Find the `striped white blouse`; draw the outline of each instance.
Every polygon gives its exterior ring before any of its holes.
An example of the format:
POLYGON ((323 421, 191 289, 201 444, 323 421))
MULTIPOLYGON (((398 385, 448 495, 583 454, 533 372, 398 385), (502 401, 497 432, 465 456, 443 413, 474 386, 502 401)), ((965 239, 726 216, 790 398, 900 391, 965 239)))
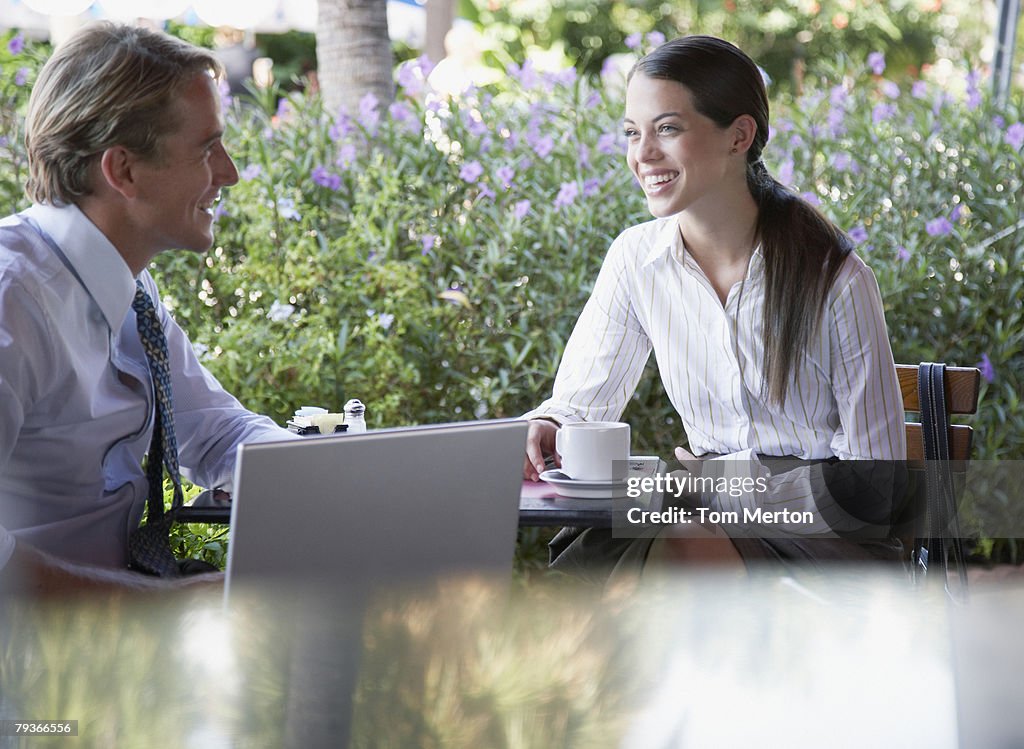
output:
POLYGON ((551 397, 523 418, 548 417, 558 422, 619 420, 653 349, 666 392, 683 423, 692 453, 789 455, 807 459, 822 458, 904 460, 906 447, 902 403, 877 282, 867 265, 851 252, 830 289, 823 323, 798 364, 783 408, 769 403, 761 391, 764 380, 762 326, 764 295, 763 260, 759 249, 751 256, 746 280, 731 288, 724 306, 700 267, 685 250, 673 216, 628 228, 613 242, 588 301, 565 348, 551 397))

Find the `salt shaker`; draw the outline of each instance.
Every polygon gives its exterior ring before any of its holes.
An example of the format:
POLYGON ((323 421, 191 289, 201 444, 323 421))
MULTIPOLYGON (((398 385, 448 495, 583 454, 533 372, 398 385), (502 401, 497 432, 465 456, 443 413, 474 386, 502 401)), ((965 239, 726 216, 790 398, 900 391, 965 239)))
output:
POLYGON ((365 406, 357 399, 352 399, 345 403, 343 409, 345 416, 345 423, 348 427, 348 434, 367 432, 367 429, 364 416, 365 412, 365 406))

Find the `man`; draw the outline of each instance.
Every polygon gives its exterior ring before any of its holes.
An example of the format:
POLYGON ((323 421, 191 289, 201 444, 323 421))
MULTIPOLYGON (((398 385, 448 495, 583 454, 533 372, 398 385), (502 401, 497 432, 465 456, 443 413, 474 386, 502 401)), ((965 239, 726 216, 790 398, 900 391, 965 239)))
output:
POLYGON ((243 442, 291 437, 270 420, 244 409, 198 361, 186 336, 166 312, 147 267, 157 254, 173 248, 204 252, 212 245, 214 208, 222 188, 237 183, 238 173, 222 142, 224 126, 215 79, 222 69, 213 54, 161 33, 122 25, 99 24, 86 27, 58 49, 42 69, 30 99, 25 133, 30 173, 26 191, 34 206, 0 222, 0 567, 7 566, 5 577, 37 590, 159 588, 173 583, 129 571, 128 539, 140 524, 148 489, 141 463, 152 438, 156 396, 133 305, 137 280, 152 302, 167 342, 177 450, 184 475, 202 486, 218 487, 231 479, 236 447, 243 442))

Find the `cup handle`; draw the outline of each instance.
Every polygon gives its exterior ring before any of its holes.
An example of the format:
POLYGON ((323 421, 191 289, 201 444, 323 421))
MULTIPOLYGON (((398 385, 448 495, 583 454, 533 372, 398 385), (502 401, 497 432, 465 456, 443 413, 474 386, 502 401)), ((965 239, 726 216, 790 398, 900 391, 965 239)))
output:
POLYGON ((556 453, 560 456, 564 454, 563 447, 563 433, 564 433, 562 429, 558 429, 555 433, 555 447, 556 453))

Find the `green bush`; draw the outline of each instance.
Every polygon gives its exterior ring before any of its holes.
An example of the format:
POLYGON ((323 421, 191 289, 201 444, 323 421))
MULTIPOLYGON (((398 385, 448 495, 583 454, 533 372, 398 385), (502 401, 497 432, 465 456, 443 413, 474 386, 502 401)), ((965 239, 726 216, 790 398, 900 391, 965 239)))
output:
MULTIPOLYGON (((294 92, 278 102, 273 91, 229 105, 227 142, 243 177, 220 201, 216 247, 206 255, 167 252, 154 265, 165 301, 191 336, 207 367, 248 405, 283 422, 299 404, 338 408, 350 397, 363 399, 371 427, 518 415, 547 397, 563 347, 611 240, 625 227, 648 218, 644 202, 623 164, 620 82, 578 78, 572 70, 554 74, 516 67, 506 81, 451 102, 437 102, 422 93, 422 65, 414 61, 398 69, 398 100, 389 107, 365 99, 360 112, 331 118, 315 100, 294 92)), ((896 361, 938 360, 985 369, 980 411, 974 418, 977 458, 1020 459, 1024 453, 1022 285, 1024 281, 1024 212, 1021 201, 1022 104, 1019 97, 1001 107, 990 101, 973 74, 942 85, 920 81, 899 85, 885 79, 880 55, 811 81, 800 99, 778 94, 766 160, 781 180, 809 196, 852 235, 880 280, 896 361)), ((627 410, 638 450, 666 456, 686 438, 652 368, 627 410)), ((9 211, 22 204, 18 116, 3 119, 6 157, 0 164, 0 198, 9 211)), ((5 60, 0 93, 15 96, 4 112, 21 112, 26 88, 9 85, 19 60, 5 60)))

